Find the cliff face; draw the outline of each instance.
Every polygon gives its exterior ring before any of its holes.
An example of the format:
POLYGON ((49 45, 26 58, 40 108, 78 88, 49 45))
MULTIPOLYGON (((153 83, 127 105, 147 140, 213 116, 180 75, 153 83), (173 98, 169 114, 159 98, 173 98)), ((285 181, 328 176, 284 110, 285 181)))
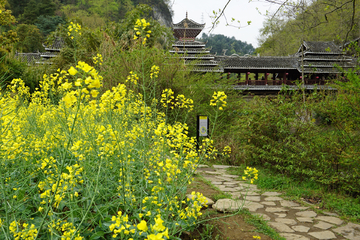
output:
POLYGON ((167 27, 172 27, 172 20, 171 9, 169 9, 168 5, 163 1, 165 0, 132 0, 134 4, 134 5, 139 4, 146 4, 150 6, 153 10, 152 17, 156 20, 160 22, 160 24, 161 24, 167 27))
POLYGON ((170 28, 172 27, 172 17, 168 8, 167 11, 161 11, 159 7, 157 6, 152 6, 153 10, 153 15, 154 19, 156 19, 160 24, 170 28))

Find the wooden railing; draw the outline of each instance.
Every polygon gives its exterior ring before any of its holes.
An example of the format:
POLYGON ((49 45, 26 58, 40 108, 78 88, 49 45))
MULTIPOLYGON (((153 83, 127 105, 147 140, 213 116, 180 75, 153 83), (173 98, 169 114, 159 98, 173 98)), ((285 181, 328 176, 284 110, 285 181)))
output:
MULTIPOLYGON (((281 84, 290 85, 296 85, 296 82, 300 81, 298 80, 249 80, 247 81, 242 81, 237 83, 237 85, 283 85, 281 84)), ((320 79, 305 79, 305 84, 312 85, 324 85, 326 82, 324 80, 320 79)))

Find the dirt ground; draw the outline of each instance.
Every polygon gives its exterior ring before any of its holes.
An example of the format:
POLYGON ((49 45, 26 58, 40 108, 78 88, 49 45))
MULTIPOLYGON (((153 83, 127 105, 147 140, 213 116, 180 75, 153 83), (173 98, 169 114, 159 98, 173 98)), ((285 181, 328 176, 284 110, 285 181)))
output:
MULTIPOLYGON (((199 225, 194 231, 184 233, 181 237, 182 240, 206 240, 204 239, 212 240, 221 239, 230 240, 254 240, 253 236, 260 236, 262 240, 270 240, 271 238, 263 234, 257 232, 255 227, 245 222, 244 217, 240 214, 232 216, 228 213, 224 214, 216 211, 211 208, 206 208, 208 209, 203 209, 203 215, 205 219, 212 219, 209 221, 199 225)), ((188 189, 188 193, 191 193, 193 191, 201 192, 205 196, 210 198, 214 200, 221 192, 218 191, 212 188, 196 177, 194 181, 188 189)))

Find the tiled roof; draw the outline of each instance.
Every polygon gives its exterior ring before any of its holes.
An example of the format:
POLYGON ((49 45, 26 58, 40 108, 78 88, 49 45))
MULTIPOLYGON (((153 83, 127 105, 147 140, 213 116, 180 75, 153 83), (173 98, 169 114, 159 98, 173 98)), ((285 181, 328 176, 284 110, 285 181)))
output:
POLYGON ((230 56, 232 57, 227 57, 223 59, 223 65, 225 69, 263 69, 261 68, 268 69, 296 69, 297 67, 298 61, 297 63, 298 58, 294 57, 248 57, 230 56))
POLYGON ((65 43, 63 39, 58 37, 53 41, 52 45, 46 47, 45 50, 47 51, 56 50, 60 51, 59 50, 64 47, 65 43))
POLYGON ((206 24, 200 24, 194 21, 187 18, 184 19, 180 22, 176 24, 173 24, 173 28, 176 29, 180 29, 178 28, 184 29, 182 28, 187 28, 192 29, 190 28, 203 29, 205 25, 206 24))
POLYGON ((335 53, 337 54, 341 53, 341 51, 340 46, 336 45, 334 42, 330 41, 324 42, 326 41, 316 41, 318 42, 312 41, 304 41, 302 46, 301 45, 297 53, 297 55, 300 55, 302 52, 302 47, 303 45, 304 47, 304 53, 312 52, 313 53, 318 53, 331 54, 335 53))
POLYGON ((176 47, 205 47, 205 43, 198 41, 177 41, 171 46, 176 47))

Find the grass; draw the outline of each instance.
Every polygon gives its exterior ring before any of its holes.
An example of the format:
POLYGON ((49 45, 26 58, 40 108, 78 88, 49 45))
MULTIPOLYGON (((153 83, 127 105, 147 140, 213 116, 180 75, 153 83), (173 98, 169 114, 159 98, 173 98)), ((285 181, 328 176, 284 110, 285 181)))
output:
MULTIPOLYGON (((283 192, 285 196, 292 200, 301 201, 305 198, 316 198, 322 200, 314 205, 314 210, 320 211, 329 211, 337 213, 344 219, 354 222, 360 222, 360 197, 355 198, 350 196, 343 192, 339 192, 335 190, 328 189, 315 182, 310 180, 302 181, 298 179, 274 172, 257 166, 259 170, 259 180, 255 184, 261 189, 266 191, 271 190, 283 192)), ((246 166, 243 165, 238 168, 231 168, 227 171, 232 174, 237 174, 242 173, 246 166)))
POLYGON ((253 215, 248 211, 246 210, 242 210, 240 213, 244 218, 246 222, 256 227, 257 231, 257 232, 262 233, 270 237, 274 240, 285 240, 285 238, 281 237, 275 230, 267 225, 266 222, 261 216, 253 215))

